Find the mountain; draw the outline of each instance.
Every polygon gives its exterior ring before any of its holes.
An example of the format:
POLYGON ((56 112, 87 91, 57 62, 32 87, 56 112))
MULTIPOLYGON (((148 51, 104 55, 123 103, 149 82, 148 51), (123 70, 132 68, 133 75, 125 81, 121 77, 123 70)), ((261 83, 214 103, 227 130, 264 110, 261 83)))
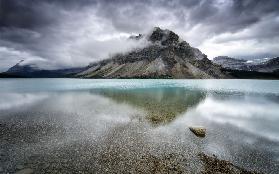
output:
POLYGON ((218 56, 213 59, 213 63, 220 65, 224 68, 236 70, 248 70, 247 64, 247 60, 241 59, 232 58, 227 56, 218 56))
POLYGON ((80 72, 84 70, 86 68, 71 68, 65 69, 51 70, 47 70, 41 69, 35 64, 25 64, 24 60, 22 60, 15 65, 7 70, 6 72, 2 73, 1 73, 3 77, 19 77, 38 78, 52 78, 67 77, 71 77, 75 74, 80 72))
POLYGON ((24 60, 19 61, 16 65, 15 65, 8 69, 5 73, 8 74, 15 75, 19 75, 24 76, 28 74, 31 74, 37 71, 41 71, 40 70, 35 64, 25 64, 24 60))
POLYGON ((275 57, 277 58, 273 58, 259 64, 250 66, 250 69, 253 71, 262 72, 277 73, 279 72, 279 57, 275 57))
POLYGON ((213 59, 213 62, 223 67, 223 71, 230 75, 231 77, 241 79, 279 79, 279 57, 273 58, 266 58, 250 60, 238 59, 225 56, 220 56, 213 59))
POLYGON ((191 47, 186 41, 181 40, 177 34, 169 30, 163 30, 157 27, 156 27, 151 34, 134 36, 129 38, 138 41, 142 39, 146 39, 148 43, 144 48, 135 49, 125 54, 118 54, 109 59, 104 60, 91 64, 83 71, 77 74, 76 77, 87 78, 224 78, 229 77, 221 71, 221 67, 212 63, 201 51, 196 48, 191 47))
POLYGON ((244 78, 279 79, 279 57, 271 59, 271 58, 248 60, 232 58, 225 56, 216 57, 213 61, 209 60, 206 55, 202 53, 199 49, 191 47, 187 42, 183 40, 174 32, 166 29, 165 30, 155 27, 151 33, 146 35, 141 34, 129 37, 133 42, 147 43, 143 48, 142 46, 125 53, 120 53, 115 55, 108 59, 89 64, 87 67, 51 70, 40 69, 37 65, 24 62, 23 60, 18 63, 5 72, 0 74, 0 77, 12 77, 43 78, 64 77, 87 78, 183 78, 187 79, 194 78, 200 79, 217 78, 244 78))
POLYGON ((213 59, 213 61, 214 63, 222 66, 223 68, 228 69, 234 70, 251 71, 269 73, 278 72, 279 68, 279 57, 273 58, 266 58, 250 60, 239 59, 233 58, 226 56, 220 56, 213 59))

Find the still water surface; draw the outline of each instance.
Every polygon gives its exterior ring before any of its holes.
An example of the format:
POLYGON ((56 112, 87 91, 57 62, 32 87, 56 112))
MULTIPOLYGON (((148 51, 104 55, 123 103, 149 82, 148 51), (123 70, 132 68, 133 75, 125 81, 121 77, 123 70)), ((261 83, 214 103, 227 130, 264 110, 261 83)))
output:
POLYGON ((259 80, 121 80, 59 79, 0 79, 0 127, 1 131, 0 140, 0 164, 2 172, 14 172, 22 168, 31 168, 38 173, 73 172, 79 171, 100 173, 123 172, 136 172, 153 170, 148 164, 167 156, 181 171, 195 173, 202 171, 204 166, 197 156, 201 152, 210 155, 215 155, 220 159, 228 160, 234 164, 248 170, 254 170, 266 173, 279 173, 279 81, 259 80), (189 126, 203 126, 207 128, 207 136, 202 139, 195 136, 188 130, 189 126))

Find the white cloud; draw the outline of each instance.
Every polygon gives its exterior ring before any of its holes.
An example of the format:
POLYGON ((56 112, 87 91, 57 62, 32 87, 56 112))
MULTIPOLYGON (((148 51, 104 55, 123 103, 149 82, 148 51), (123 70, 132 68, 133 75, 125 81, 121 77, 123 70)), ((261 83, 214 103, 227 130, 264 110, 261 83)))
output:
POLYGON ((277 43, 278 36, 272 40, 267 41, 269 42, 260 42, 254 39, 244 40, 225 42, 220 43, 215 40, 218 36, 211 39, 205 41, 199 46, 200 50, 208 55, 210 59, 211 59, 217 56, 224 55, 241 58, 242 57, 250 57, 252 58, 263 55, 267 54, 268 55, 278 55, 279 46, 277 43))

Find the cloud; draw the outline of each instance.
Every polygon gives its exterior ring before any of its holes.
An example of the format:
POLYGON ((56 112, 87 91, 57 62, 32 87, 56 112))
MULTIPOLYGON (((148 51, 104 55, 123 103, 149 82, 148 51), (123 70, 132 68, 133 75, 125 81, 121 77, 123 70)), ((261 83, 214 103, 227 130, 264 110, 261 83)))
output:
POLYGON ((278 36, 279 20, 279 1, 275 0, 245 0, 241 1, 237 0, 214 0, 210 1, 204 0, 145 0, 141 1, 125 0, 114 1, 110 0, 43 0, 39 1, 25 0, 11 0, 7 1, 0 1, 0 46, 12 51, 7 57, 7 50, 4 54, 0 54, 0 59, 1 63, 0 70, 7 69, 9 65, 22 58, 15 58, 13 51, 28 53, 32 57, 36 57, 47 60, 48 66, 54 68, 78 66, 83 66, 87 64, 107 57, 116 52, 128 50, 136 46, 132 43, 126 42, 128 35, 148 32, 155 26, 171 29, 177 33, 184 39, 194 46, 199 48, 211 58, 220 55, 238 56, 265 55, 269 54, 278 55, 279 51, 273 50, 278 47, 276 42, 274 36, 278 36), (237 51, 237 45, 243 45, 245 43, 246 51, 237 51), (262 44, 262 50, 258 49, 262 44))
POLYGON ((234 126, 239 127, 238 128, 269 139, 279 141, 277 132, 278 128, 275 126, 265 126, 270 125, 278 120, 276 113, 279 111, 278 104, 266 99, 260 99, 256 101, 252 98, 247 97, 240 101, 231 99, 226 101, 219 100, 209 97, 208 97, 194 109, 194 114, 199 115, 204 118, 210 121, 219 123, 220 124, 230 124, 234 126), (260 129, 262 131, 256 131, 260 129))
POLYGON ((218 55, 225 55, 229 54, 239 58, 244 57, 256 58, 265 57, 273 57, 278 56, 278 52, 279 46, 278 42, 279 38, 279 17, 267 16, 262 21, 257 23, 250 27, 235 33, 226 32, 215 36, 203 42, 200 46, 201 49, 212 57, 218 55))
POLYGON ((25 105, 31 105, 37 102, 45 99, 49 96, 41 94, 39 94, 33 95, 35 94, 27 94, 11 93, 7 93, 5 94, 1 94, 0 105, 0 111, 3 110, 7 110, 13 108, 13 109, 21 107, 25 105))

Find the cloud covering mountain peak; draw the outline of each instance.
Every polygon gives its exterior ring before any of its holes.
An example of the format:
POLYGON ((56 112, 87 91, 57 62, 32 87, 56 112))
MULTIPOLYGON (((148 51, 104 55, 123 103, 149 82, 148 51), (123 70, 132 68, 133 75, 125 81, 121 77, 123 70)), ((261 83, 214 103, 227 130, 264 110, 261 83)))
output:
POLYGON ((155 26, 170 29, 192 45, 200 49, 212 58, 219 55, 226 55, 235 57, 248 56, 278 56, 279 19, 278 14, 279 2, 275 0, 246 0, 242 1, 236 0, 215 0, 211 1, 201 0, 166 0, 156 1, 152 0, 138 1, 121 0, 117 1, 107 0, 43 0, 39 1, 25 0, 10 0, 1 2, 0 19, 0 58, 1 64, 0 71, 5 70, 22 59, 29 60, 44 60, 44 66, 55 68, 79 66, 105 58, 115 52, 130 49, 130 44, 125 45, 127 39, 131 34, 146 33, 155 26))

